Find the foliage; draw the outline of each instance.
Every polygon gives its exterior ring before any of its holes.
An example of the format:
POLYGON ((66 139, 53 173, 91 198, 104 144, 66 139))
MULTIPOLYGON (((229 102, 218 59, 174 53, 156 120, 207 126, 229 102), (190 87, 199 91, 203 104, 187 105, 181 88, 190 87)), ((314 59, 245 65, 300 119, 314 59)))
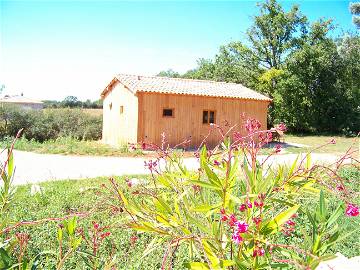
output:
POLYGON ((353 21, 355 25, 359 28, 360 28, 360 3, 356 2, 358 3, 354 2, 356 3, 350 3, 349 8, 350 8, 350 12, 354 15, 353 17, 353 21))
MULTIPOLYGON (((360 102, 359 63, 359 34, 347 34, 337 37, 331 20, 321 19, 312 23, 301 12, 298 6, 294 5, 289 10, 285 10, 276 0, 269 0, 259 3, 259 13, 253 19, 253 23, 246 33, 244 39, 240 41, 234 41, 220 47, 218 54, 212 59, 199 59, 197 67, 185 73, 180 77, 240 83, 271 97, 274 103, 270 104, 268 121, 269 127, 284 120, 288 124, 290 132, 329 132, 356 135, 360 129, 360 102)), ((356 3, 351 6, 353 11, 357 10, 356 3)))
POLYGON ((172 70, 173 69, 167 69, 169 70, 159 72, 157 75, 158 76, 164 77, 179 78, 180 76, 180 74, 179 73, 172 70))
POLYGON ((204 145, 197 155, 200 160, 200 171, 189 171, 183 165, 180 152, 150 144, 145 148, 158 150, 158 160, 148 160, 145 164, 152 174, 148 177, 112 178, 105 185, 105 179, 43 183, 33 192, 33 186, 20 186, 12 199, 5 225, 0 229, 1 249, 0 262, 3 266, 24 269, 122 269, 124 265, 128 267, 150 269, 169 268, 182 269, 186 266, 192 269, 267 269, 295 266, 297 270, 307 267, 314 269, 320 260, 330 258, 338 244, 344 245, 350 254, 354 249, 347 243, 353 243, 350 233, 356 233, 356 217, 344 217, 344 200, 347 206, 346 211, 347 216, 357 216, 359 200, 351 189, 358 186, 359 167, 355 159, 353 169, 338 173, 343 161, 350 158, 352 152, 348 152, 336 164, 335 168, 312 164, 310 154, 296 160, 293 164, 268 167, 266 161, 259 162, 256 157, 262 145, 271 139, 270 132, 258 130, 260 123, 252 118, 244 123, 249 135, 234 134, 233 143, 228 140, 229 132, 222 133, 225 142, 211 152, 204 145), (318 209, 313 208, 318 201, 318 209))
POLYGON ((34 110, 27 110, 12 106, 2 106, 0 109, 0 138, 4 139, 6 137, 14 137, 19 129, 24 129, 23 136, 29 140, 33 139, 40 142, 52 139, 54 140, 61 137, 72 137, 81 140, 96 140, 101 138, 102 122, 102 118, 99 116, 95 116, 85 113, 78 109, 56 109, 34 110))
MULTIPOLYGON (((208 151, 204 145, 199 155, 200 163, 199 171, 192 172, 187 170, 177 154, 170 154, 169 149, 159 148, 160 155, 158 160, 145 163, 153 176, 149 182, 135 185, 129 180, 130 194, 117 181, 111 181, 109 196, 113 196, 113 204, 119 204, 126 216, 125 224, 132 230, 154 234, 154 239, 144 251, 144 256, 161 247, 165 249, 161 269, 171 267, 172 258, 180 247, 186 247, 189 253, 187 267, 191 269, 268 269, 294 266, 298 269, 315 269, 319 262, 332 257, 328 250, 338 241, 349 237, 353 231, 340 235, 341 224, 337 221, 345 212, 344 202, 335 209, 331 209, 326 206, 323 190, 330 190, 347 204, 347 214, 350 206, 355 208, 349 215, 358 216, 358 208, 349 202, 356 200, 344 183, 337 170, 329 167, 312 164, 310 154, 296 160, 288 166, 282 165, 266 167, 266 160, 260 163, 257 158, 261 145, 272 139, 268 131, 259 131, 260 123, 250 118, 245 125, 249 134, 245 136, 235 134, 232 144, 227 138, 229 133, 222 133, 224 140, 221 146, 213 151, 208 151), (294 245, 281 242, 281 233, 289 237, 294 235, 297 217, 306 218, 305 226, 296 232, 304 236, 311 235, 302 244, 294 245), (305 198, 311 199, 319 197, 318 209, 308 208, 302 203, 305 198), (161 168, 159 160, 164 160, 165 165, 161 168)), ((352 158, 349 152, 335 164, 339 169, 344 159, 352 158)), ((224 131, 219 126, 219 133, 224 131)))
POLYGON ((102 108, 102 100, 90 101, 92 100, 87 99, 86 101, 82 101, 77 98, 78 97, 73 96, 69 96, 63 99, 63 101, 49 100, 45 100, 43 101, 45 109, 46 108, 85 108, 98 109, 102 108))
MULTIPOLYGON (((60 137, 56 139, 52 139, 42 142, 38 142, 33 139, 29 140, 23 137, 16 141, 14 148, 18 150, 40 153, 49 154, 77 155, 114 156, 136 156, 143 155, 142 149, 134 149, 130 144, 125 144, 117 148, 112 147, 108 145, 103 144, 98 141, 90 141, 78 140, 72 137, 60 137)), ((11 138, 0 142, 0 147, 1 145, 5 146, 11 144, 11 138)))
POLYGON ((290 129, 300 132, 311 130, 318 131, 334 131, 339 132, 344 128, 348 126, 356 130, 360 128, 358 125, 359 114, 355 105, 349 106, 350 99, 354 100, 351 87, 344 87, 349 83, 340 81, 338 76, 344 74, 347 67, 339 53, 335 42, 326 35, 329 30, 330 22, 322 22, 313 25, 309 34, 309 38, 306 43, 289 57, 286 63, 286 71, 283 77, 285 79, 279 81, 278 90, 279 97, 274 99, 276 109, 275 118, 282 119, 286 122, 290 129), (291 93, 288 89, 292 89, 291 93), (352 118, 348 118, 351 114, 352 118))

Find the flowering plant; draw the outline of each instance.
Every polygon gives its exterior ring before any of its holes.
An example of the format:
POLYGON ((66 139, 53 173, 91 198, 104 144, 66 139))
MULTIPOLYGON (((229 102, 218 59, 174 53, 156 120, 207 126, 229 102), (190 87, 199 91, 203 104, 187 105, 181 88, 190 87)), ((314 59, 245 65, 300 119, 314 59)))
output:
MULTIPOLYGON (((158 147, 159 155, 158 162, 146 163, 151 171, 151 180, 148 184, 134 185, 122 185, 112 180, 110 192, 115 204, 119 204, 123 211, 122 221, 127 227, 140 232, 153 233, 154 239, 144 251, 145 255, 161 247, 165 248, 161 269, 171 268, 172 258, 180 246, 188 247, 189 261, 185 266, 190 269, 268 269, 294 266, 298 269, 315 269, 319 262, 331 257, 326 252, 340 239, 350 235, 340 236, 338 218, 345 213, 352 217, 358 215, 358 207, 351 203, 352 195, 346 188, 338 172, 345 160, 353 159, 350 150, 342 158, 331 166, 316 165, 311 162, 311 155, 300 156, 290 165, 280 164, 269 166, 269 156, 260 162, 258 156, 261 147, 271 140, 271 131, 260 131, 260 123, 254 119, 248 119, 245 123, 246 136, 235 133, 232 140, 229 139, 229 133, 218 127, 223 140, 214 150, 209 151, 204 144, 197 154, 200 166, 197 171, 190 171, 184 165, 178 152, 173 153, 163 146, 158 147), (297 217, 306 218, 310 229, 302 231, 307 240, 302 247, 285 244, 279 240, 301 232, 297 227, 297 217), (323 190, 331 190, 347 204, 347 209, 341 204, 333 211, 327 209, 323 190), (318 198, 319 202, 318 209, 307 208, 300 203, 305 196, 318 198)), ((279 147, 274 148, 273 154, 279 153, 279 147)), ((355 167, 360 164, 355 160, 355 167)), ((285 130, 285 125, 279 127, 285 130)))

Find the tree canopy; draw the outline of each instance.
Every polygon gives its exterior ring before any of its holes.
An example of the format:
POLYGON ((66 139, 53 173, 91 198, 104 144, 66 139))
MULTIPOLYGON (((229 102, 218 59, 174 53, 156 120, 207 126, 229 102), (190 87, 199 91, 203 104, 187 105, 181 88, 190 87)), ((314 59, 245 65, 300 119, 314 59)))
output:
MULTIPOLYGON (((239 83, 265 94, 273 99, 269 112, 269 125, 281 122, 286 122, 290 130, 298 132, 343 132, 347 134, 356 134, 360 129, 360 75, 360 38, 358 34, 345 34, 339 37, 335 37, 333 24, 331 20, 321 19, 311 23, 295 4, 287 11, 275 0, 268 0, 258 4, 259 14, 254 16, 252 25, 246 33, 246 40, 236 41, 221 46, 213 59, 199 59, 196 68, 181 74, 171 70, 177 77, 212 80, 239 83)), ((356 15, 359 8, 352 5, 350 10, 356 15)))
POLYGON ((360 30, 360 2, 355 2, 357 3, 350 3, 350 12, 354 15, 353 18, 353 22, 360 30))

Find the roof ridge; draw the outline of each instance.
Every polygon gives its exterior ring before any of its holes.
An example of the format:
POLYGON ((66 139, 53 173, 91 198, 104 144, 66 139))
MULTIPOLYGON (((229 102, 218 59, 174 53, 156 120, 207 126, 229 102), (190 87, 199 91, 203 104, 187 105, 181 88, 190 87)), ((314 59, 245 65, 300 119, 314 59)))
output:
POLYGON ((121 75, 126 76, 143 77, 150 78, 167 79, 183 81, 193 81, 212 83, 221 83, 226 84, 241 85, 245 87, 247 87, 240 83, 230 82, 220 81, 201 79, 197 79, 183 78, 179 78, 163 76, 159 76, 155 75, 151 76, 147 75, 142 75, 130 74, 120 73, 116 75, 118 76, 121 75))

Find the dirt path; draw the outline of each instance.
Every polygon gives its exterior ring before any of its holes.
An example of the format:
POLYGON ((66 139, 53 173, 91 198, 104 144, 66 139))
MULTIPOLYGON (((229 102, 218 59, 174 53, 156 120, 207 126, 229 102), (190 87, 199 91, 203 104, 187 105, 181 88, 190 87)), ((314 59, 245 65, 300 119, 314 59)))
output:
MULTIPOLYGON (((14 184, 17 185, 29 183, 33 183, 51 180, 89 178, 103 176, 108 176, 132 174, 145 174, 150 172, 144 166, 145 158, 111 157, 85 156, 70 156, 47 154, 40 154, 14 150, 14 158, 16 169, 14 180, 14 184)), ((272 164, 292 162, 296 158, 297 154, 286 154, 272 157, 267 161, 267 164, 272 164)), ((327 163, 336 161, 336 156, 328 154, 313 154, 312 159, 315 162, 327 163)), ((184 161, 185 166, 190 169, 198 169, 198 162, 196 158, 186 158, 184 161)), ((4 160, 5 156, 1 154, 0 159, 4 160)), ((260 156, 259 159, 263 160, 265 156, 260 156)))

